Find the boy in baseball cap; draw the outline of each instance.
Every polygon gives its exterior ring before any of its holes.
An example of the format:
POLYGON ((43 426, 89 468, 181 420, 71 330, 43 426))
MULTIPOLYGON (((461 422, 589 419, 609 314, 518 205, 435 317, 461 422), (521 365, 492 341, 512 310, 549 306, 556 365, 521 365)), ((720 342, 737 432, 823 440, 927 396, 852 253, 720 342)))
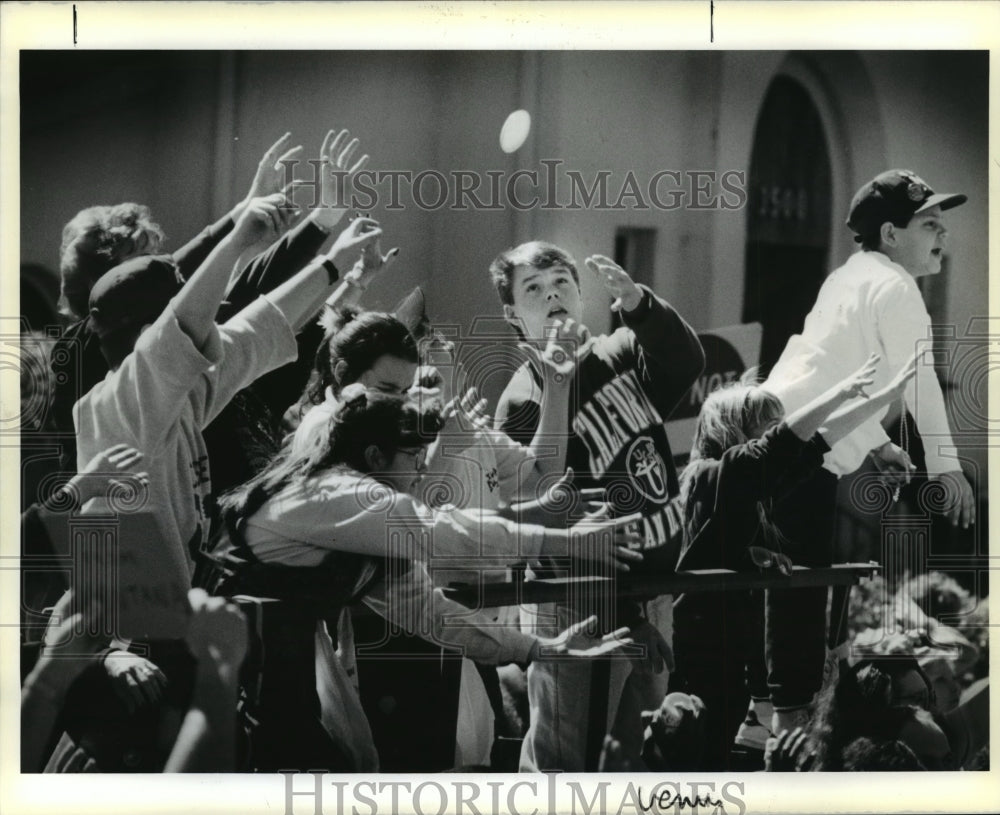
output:
POLYGON ((111 370, 116 369, 133 348, 143 328, 153 323, 165 310, 171 298, 180 291, 183 281, 176 264, 170 255, 136 257, 125 262, 106 274, 94 285, 89 298, 89 316, 91 329, 99 336, 101 349, 111 370))
MULTIPOLYGON (((936 192, 911 170, 895 169, 882 172, 855 192, 846 222, 862 248, 826 278, 801 333, 792 337, 763 386, 780 398, 786 411, 796 411, 876 353, 883 358, 871 390, 878 389, 917 352, 928 347, 931 322, 915 279, 940 272, 947 231, 944 213, 968 200, 964 194, 936 192)), ((821 686, 825 656, 826 590, 768 591, 766 684, 761 680, 750 690, 761 710, 747 721, 770 722, 774 734, 807 722, 813 695, 821 686)), ((817 476, 803 484, 776 509, 776 521, 800 546, 790 553, 799 565, 822 566, 830 564, 837 477, 855 472, 870 454, 877 467, 896 481, 908 480, 913 467, 906 452, 890 442, 881 423, 885 410, 833 446, 817 476)), ((945 511, 955 525, 973 523, 975 511, 973 493, 955 457, 941 386, 928 359, 918 364, 916 379, 906 389, 904 399, 924 438, 928 476, 939 480, 949 496, 945 511)))
POLYGON ((967 195, 951 193, 936 193, 918 176, 910 170, 890 170, 882 173, 860 188, 852 199, 847 225, 856 234, 854 240, 867 250, 877 251, 881 243, 880 229, 883 224, 888 222, 899 228, 906 228, 913 216, 938 206, 942 212, 967 202, 967 195))
POLYGON ((321 306, 337 276, 327 267, 352 264, 361 247, 382 234, 373 220, 358 218, 338 237, 327 255, 321 256, 266 296, 262 296, 220 326, 214 320, 232 268, 243 248, 288 226, 293 212, 281 194, 254 199, 228 234, 187 282, 180 286, 172 260, 162 256, 136 257, 110 271, 96 283, 90 295, 90 317, 112 371, 73 406, 78 458, 85 462, 98 450, 124 442, 144 453, 149 469, 149 501, 147 507, 172 545, 177 563, 189 580, 196 555, 207 539, 209 520, 206 502, 212 490, 203 430, 235 394, 263 374, 296 357, 295 333, 321 306))

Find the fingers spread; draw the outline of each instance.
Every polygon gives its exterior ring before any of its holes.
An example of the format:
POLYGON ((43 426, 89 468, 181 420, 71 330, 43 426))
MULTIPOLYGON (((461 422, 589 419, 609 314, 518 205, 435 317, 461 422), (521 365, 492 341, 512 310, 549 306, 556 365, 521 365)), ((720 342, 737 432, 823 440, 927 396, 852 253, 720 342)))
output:
POLYGON ((354 138, 342 149, 337 158, 336 163, 337 167, 342 169, 346 166, 357 149, 360 143, 358 139, 354 138))
POLYGON ((363 154, 354 165, 349 168, 348 172, 351 177, 366 166, 369 160, 369 154, 363 154))
POLYGON ((629 515, 619 517, 614 520, 614 526, 619 527, 624 526, 641 521, 643 516, 639 513, 633 513, 629 515))
POLYGON ((335 163, 335 158, 343 145, 349 137, 349 131, 343 128, 336 136, 328 148, 323 154, 324 158, 328 159, 331 163, 335 163))
POLYGON ((283 153, 277 160, 274 165, 274 169, 278 169, 284 163, 296 158, 304 151, 304 147, 302 145, 298 145, 283 153))
POLYGON ((584 632, 588 629, 596 628, 598 621, 597 615, 591 615, 591 616, 570 626, 566 629, 566 633, 571 636, 579 633, 584 632))
POLYGON ((261 161, 262 164, 273 164, 277 155, 283 150, 291 138, 291 133, 287 132, 268 148, 261 161))

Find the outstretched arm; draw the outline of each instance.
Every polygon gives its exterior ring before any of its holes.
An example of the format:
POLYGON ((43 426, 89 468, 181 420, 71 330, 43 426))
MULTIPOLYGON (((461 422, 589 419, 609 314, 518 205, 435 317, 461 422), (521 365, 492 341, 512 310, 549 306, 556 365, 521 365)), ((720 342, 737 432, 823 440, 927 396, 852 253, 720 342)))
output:
MULTIPOLYGON (((864 395, 864 389, 872 384, 879 357, 873 353, 862 367, 818 396, 798 410, 786 417, 785 422, 796 436, 803 440, 808 440, 817 432, 833 411, 855 397, 864 395)), ((823 434, 827 444, 831 445, 837 440, 823 434)))
POLYGON ((21 772, 40 772, 47 757, 45 751, 69 688, 80 674, 92 663, 98 650, 106 641, 87 632, 98 629, 101 621, 101 607, 91 602, 77 610, 72 591, 67 591, 55 606, 45 635, 43 648, 39 659, 22 686, 21 705, 21 772))
POLYGON ((366 246, 376 243, 383 233, 375 220, 367 218, 357 218, 350 223, 337 238, 327 255, 317 258, 296 275, 275 289, 268 298, 282 313, 295 332, 301 329, 319 310, 328 297, 337 304, 337 293, 352 285, 349 280, 330 293, 338 278, 338 270, 352 263, 354 259, 366 246))
POLYGON ((287 150, 292 134, 286 133, 265 152, 258 165, 247 196, 216 223, 208 227, 172 255, 184 280, 191 277, 221 240, 226 237, 254 198, 269 196, 282 190, 284 175, 284 162, 294 160, 303 149, 300 145, 287 150))
POLYGON ((227 283, 229 271, 242 249, 263 236, 277 237, 285 230, 294 216, 295 210, 287 206, 285 198, 281 193, 253 200, 240 217, 233 232, 219 243, 173 300, 174 313, 181 328, 191 339, 196 348, 203 349, 208 338, 227 283))
POLYGON ((595 255, 587 259, 586 264, 614 299, 612 310, 620 312, 626 325, 635 334, 637 358, 635 364, 644 388, 665 420, 704 368, 705 356, 696 333, 672 307, 648 289, 635 283, 624 269, 612 260, 602 255, 595 255))
POLYGON ((631 643, 628 628, 621 628, 603 636, 591 636, 586 632, 597 625, 596 617, 581 621, 553 638, 539 638, 501 625, 482 613, 473 611, 447 598, 440 590, 434 588, 424 564, 411 561, 409 570, 404 574, 383 580, 372 588, 363 599, 364 604, 384 618, 436 644, 461 649, 466 656, 486 664, 529 663, 537 659, 586 658, 609 653, 631 643))
POLYGON ((534 466, 519 485, 521 493, 507 500, 529 500, 536 497, 535 488, 539 481, 549 476, 562 474, 565 465, 567 441, 569 437, 568 417, 570 388, 576 369, 593 348, 589 329, 571 319, 554 323, 544 349, 539 349, 526 342, 518 346, 532 358, 543 379, 537 427, 527 450, 534 458, 534 466), (543 456, 544 448, 554 446, 558 447, 556 456, 543 456))
MULTIPOLYGON (((284 237, 253 258, 231 281, 226 296, 227 304, 233 312, 239 310, 260 294, 271 291, 310 261, 319 251, 343 216, 345 203, 344 195, 350 191, 351 178, 368 162, 367 154, 353 162, 353 156, 358 146, 358 139, 347 142, 348 131, 342 130, 334 139, 334 131, 330 129, 324 140, 319 159, 319 196, 307 217, 284 237)), ((301 148, 296 148, 277 160, 279 166, 301 148)), ((274 190, 287 192, 299 182, 292 182, 274 190)))
MULTIPOLYGON (((826 442, 831 446, 847 435, 855 428, 877 414, 894 400, 898 399, 907 385, 915 374, 916 364, 915 357, 902 367, 885 387, 870 396, 863 391, 870 382, 878 357, 874 354, 865 367, 843 381, 839 384, 840 394, 833 397, 836 402, 844 397, 860 396, 864 398, 845 404, 840 400, 840 406, 822 422, 821 432, 826 442)), ((803 410, 810 410, 808 404, 803 410)))
POLYGON ((193 610, 186 636, 187 646, 196 660, 194 688, 191 702, 163 772, 233 772, 236 768, 236 718, 239 670, 248 648, 248 632, 245 618, 236 606, 220 597, 210 597, 202 589, 194 589, 188 594, 193 610))

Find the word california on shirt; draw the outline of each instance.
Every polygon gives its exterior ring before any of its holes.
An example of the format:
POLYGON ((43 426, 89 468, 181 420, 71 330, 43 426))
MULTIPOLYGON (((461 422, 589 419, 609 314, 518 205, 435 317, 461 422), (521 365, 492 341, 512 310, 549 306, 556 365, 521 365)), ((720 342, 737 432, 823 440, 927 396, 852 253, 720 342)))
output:
MULTIPOLYGON (((675 311, 643 286, 645 297, 638 308, 624 316, 625 327, 597 338, 590 354, 580 363, 570 387, 569 424, 565 466, 573 469, 575 485, 581 489, 601 487, 616 516, 639 513, 642 518, 631 527, 642 537, 643 570, 673 570, 682 544, 681 520, 683 513, 677 501, 679 486, 664 423, 703 368, 704 356, 696 334, 675 311)), ((538 425, 541 379, 529 362, 517 371, 500 399, 497 416, 499 427, 520 443, 529 444, 538 425)))

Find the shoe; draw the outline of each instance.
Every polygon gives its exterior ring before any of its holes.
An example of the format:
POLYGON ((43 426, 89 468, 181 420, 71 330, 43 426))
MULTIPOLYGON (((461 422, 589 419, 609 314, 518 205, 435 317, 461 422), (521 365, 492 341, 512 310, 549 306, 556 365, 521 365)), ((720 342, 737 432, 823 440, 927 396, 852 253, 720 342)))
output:
POLYGON ((808 706, 784 710, 775 710, 770 721, 771 732, 776 736, 787 730, 792 731, 800 726, 805 732, 809 730, 812 717, 812 711, 808 706))
POLYGON ((774 715, 772 703, 768 700, 752 700, 745 719, 738 731, 734 740, 735 744, 741 747, 763 751, 768 740, 773 734, 763 722, 770 722, 774 715))

